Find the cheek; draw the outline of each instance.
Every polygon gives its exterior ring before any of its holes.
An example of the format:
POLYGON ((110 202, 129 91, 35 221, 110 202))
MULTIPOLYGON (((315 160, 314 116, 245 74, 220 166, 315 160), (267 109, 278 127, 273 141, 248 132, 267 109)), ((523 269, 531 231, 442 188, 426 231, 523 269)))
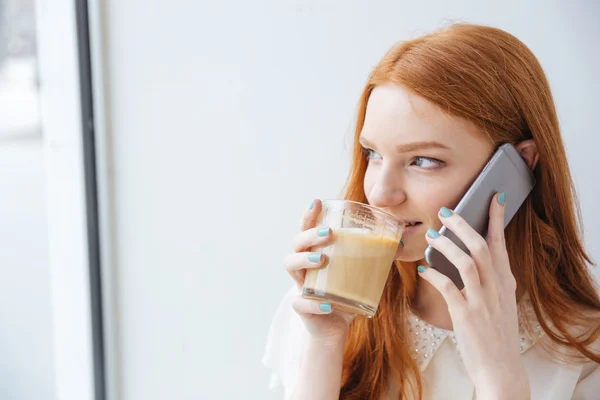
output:
POLYGON ((369 203, 372 203, 371 198, 371 191, 375 183, 375 175, 372 168, 367 168, 363 182, 363 186, 366 197, 369 203))
POLYGON ((413 191, 411 198, 418 204, 421 211, 426 218, 423 222, 430 227, 438 230, 442 224, 438 217, 438 214, 441 207, 453 208, 457 204, 461 197, 462 192, 456 190, 456 186, 438 181, 424 186, 424 185, 413 191))

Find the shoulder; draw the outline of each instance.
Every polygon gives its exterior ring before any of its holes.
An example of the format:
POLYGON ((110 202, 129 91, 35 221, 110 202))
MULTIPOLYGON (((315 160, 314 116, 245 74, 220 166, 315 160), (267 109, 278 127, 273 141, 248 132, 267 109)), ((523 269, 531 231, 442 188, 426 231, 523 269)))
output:
POLYGON ((272 319, 266 342, 265 351, 262 360, 263 365, 271 370, 271 389, 280 386, 286 391, 291 391, 295 384, 299 371, 303 352, 307 339, 308 333, 300 317, 292 308, 292 300, 301 293, 294 285, 284 294, 272 319))
MULTIPOLYGON (((599 357, 600 355, 600 338, 598 334, 600 327, 600 310, 594 309, 591 310, 583 307, 577 307, 583 320, 574 322, 567 326, 567 331, 572 338, 585 345, 588 351, 599 357)), ((574 354, 577 359, 578 363, 582 364, 582 368, 574 394, 572 399, 583 399, 596 397, 600 391, 600 363, 590 359, 579 351, 571 347, 570 354, 574 354)))
MULTIPOLYGON (((589 353, 600 356, 600 337, 598 333, 600 329, 600 310, 587 308, 581 305, 573 304, 573 312, 569 313, 569 318, 552 318, 546 313, 542 311, 542 319, 549 328, 553 335, 549 335, 544 332, 539 337, 541 345, 550 352, 555 360, 562 364, 567 364, 583 366, 582 376, 589 370, 599 365, 581 350, 582 346, 589 353), (582 345, 576 347, 576 343, 582 345), (557 336, 553 339, 551 336, 557 336)), ((536 326, 539 333, 540 327, 539 322, 536 326)), ((535 314, 532 310, 529 315, 535 314)))
POLYGON ((587 356, 583 352, 571 344, 575 341, 583 344, 584 348, 596 356, 600 355, 600 338, 594 337, 600 324, 600 320, 598 310, 590 310, 574 305, 575 312, 567 318, 553 319, 543 311, 539 320, 536 315, 531 302, 525 299, 521 305, 520 322, 528 327, 527 332, 522 332, 521 343, 530 344, 522 351, 531 381, 532 389, 538 394, 548 392, 548 379, 553 381, 552 390, 568 392, 569 398, 581 400, 595 398, 600 390, 600 364, 587 356), (556 338, 555 340, 540 327, 542 321, 548 326, 550 331, 556 338), (528 352, 527 347, 532 347, 528 352))
POLYGON ((600 392, 600 364, 593 361, 589 361, 582 366, 573 394, 572 399, 587 399, 596 398, 600 392))

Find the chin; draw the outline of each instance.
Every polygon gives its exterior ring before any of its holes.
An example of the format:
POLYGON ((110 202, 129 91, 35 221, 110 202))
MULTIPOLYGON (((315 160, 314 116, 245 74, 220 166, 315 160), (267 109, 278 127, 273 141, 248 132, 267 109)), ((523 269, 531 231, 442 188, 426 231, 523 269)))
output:
POLYGON ((396 258, 396 261, 405 262, 416 262, 424 259, 424 254, 422 253, 420 254, 411 255, 403 254, 396 258))
POLYGON ((423 260, 425 251, 428 245, 426 241, 422 241, 424 242, 418 245, 414 243, 410 243, 406 244, 404 251, 394 260, 402 262, 415 262, 423 260))

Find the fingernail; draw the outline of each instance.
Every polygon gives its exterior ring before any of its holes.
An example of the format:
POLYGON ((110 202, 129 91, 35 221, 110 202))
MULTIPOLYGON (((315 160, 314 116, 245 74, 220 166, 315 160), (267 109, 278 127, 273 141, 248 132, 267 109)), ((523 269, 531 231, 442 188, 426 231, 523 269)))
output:
POLYGON ((498 197, 498 201, 500 205, 504 206, 506 198, 506 194, 505 192, 501 192, 498 197))
POLYGON ((443 207, 440 209, 440 213, 443 217, 447 218, 452 216, 453 214, 453 212, 449 209, 445 207, 443 207))
POLYGON ((314 207, 314 200, 313 200, 310 205, 309 208, 309 210, 312 210, 314 207))
POLYGON ((440 236, 439 232, 431 228, 429 228, 427 232, 427 236, 434 239, 439 238, 440 236))
POLYGON ((329 227, 325 227, 318 230, 318 236, 321 237, 328 236, 330 232, 330 228, 329 227))
POLYGON ((425 272, 425 271, 427 267, 420 265, 419 265, 417 269, 419 270, 417 271, 421 273, 425 272))
POLYGON ((326 312, 331 312, 332 310, 332 308, 330 304, 328 303, 321 303, 319 307, 321 311, 326 312))
POLYGON ((312 263, 317 263, 321 261, 322 254, 320 253, 313 253, 308 256, 309 261, 314 262, 312 263))
POLYGON ((403 248, 405 245, 403 241, 401 239, 400 243, 403 248))

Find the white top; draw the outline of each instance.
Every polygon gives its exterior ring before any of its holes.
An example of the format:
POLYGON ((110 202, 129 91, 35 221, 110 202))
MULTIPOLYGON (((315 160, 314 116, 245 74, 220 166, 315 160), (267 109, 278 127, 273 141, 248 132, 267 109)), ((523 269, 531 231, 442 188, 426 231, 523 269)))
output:
MULTIPOLYGON (((600 364, 590 361, 584 364, 574 364, 566 365, 552 359, 541 347, 540 340, 550 340, 539 326, 528 295, 526 293, 519 302, 519 316, 521 340, 521 356, 529 376, 532 400, 562 400, 566 399, 583 400, 600 400, 600 364), (522 326, 526 318, 536 332, 532 338, 522 326)), ((411 313, 409 316, 410 330, 413 334, 414 358, 420 366, 424 386, 424 399, 436 399, 469 400, 476 399, 474 386, 467 374, 458 350, 453 332, 435 327, 420 319, 411 313)), ((300 317, 291 307, 293 296, 300 293, 294 285, 284 296, 274 317, 269 332, 263 364, 272 370, 270 388, 277 391, 280 399, 290 399, 296 383, 303 353, 309 334, 300 317)), ((594 346, 594 350, 598 351, 598 346, 594 346)))

